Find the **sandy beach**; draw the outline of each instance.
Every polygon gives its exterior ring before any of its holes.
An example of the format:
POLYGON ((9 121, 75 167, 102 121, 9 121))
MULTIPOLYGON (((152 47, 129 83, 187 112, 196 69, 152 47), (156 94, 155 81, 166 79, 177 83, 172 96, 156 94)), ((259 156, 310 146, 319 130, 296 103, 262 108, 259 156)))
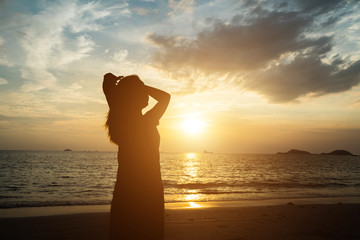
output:
MULTIPOLYGON (((282 200, 277 202, 271 201, 257 201, 237 203, 225 202, 209 204, 198 203, 174 205, 167 205, 166 213, 165 240, 234 240, 257 239, 360 239, 360 204, 347 201, 334 203, 336 200, 325 202, 321 204, 306 200, 290 201, 282 200)), ((108 220, 109 216, 108 206, 87 206, 83 207, 56 207, 33 209, 28 212, 9 208, 8 213, 14 212, 13 216, 4 214, 0 219, 0 239, 83 239, 94 240, 107 239, 108 220), (32 216, 36 212, 41 216, 32 216)))

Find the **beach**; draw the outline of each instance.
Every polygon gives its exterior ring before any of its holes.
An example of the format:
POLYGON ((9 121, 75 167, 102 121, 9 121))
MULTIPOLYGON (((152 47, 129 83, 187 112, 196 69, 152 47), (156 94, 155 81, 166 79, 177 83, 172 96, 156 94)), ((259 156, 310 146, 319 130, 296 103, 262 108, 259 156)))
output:
MULTIPOLYGON (((360 239, 360 205, 357 198, 333 199, 306 199, 282 200, 204 203, 193 203, 167 204, 165 214, 165 240, 210 240, 279 239, 360 239)), ((109 212, 109 206, 83 206, 81 207, 55 207, 31 208, 26 211, 22 211, 18 209, 3 209, 0 221, 0 239, 83 239, 94 240, 107 239, 107 235, 109 212)))

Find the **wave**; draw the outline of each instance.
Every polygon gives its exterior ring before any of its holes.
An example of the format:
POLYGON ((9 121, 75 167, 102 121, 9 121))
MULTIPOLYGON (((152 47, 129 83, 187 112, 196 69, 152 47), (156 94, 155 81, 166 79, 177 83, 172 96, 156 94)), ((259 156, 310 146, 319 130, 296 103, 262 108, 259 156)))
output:
POLYGON ((168 182, 165 182, 164 185, 165 188, 188 189, 198 189, 217 188, 221 189, 226 188, 325 188, 348 187, 357 187, 360 185, 356 183, 355 184, 339 183, 291 183, 287 182, 281 183, 276 183, 256 182, 244 183, 240 182, 236 183, 214 183, 216 182, 210 183, 188 183, 180 184, 168 182))
POLYGON ((111 200, 99 200, 95 201, 36 201, 16 202, 5 202, 0 204, 0 208, 5 209, 12 208, 33 207, 44 207, 65 206, 77 206, 98 205, 107 205, 111 204, 111 200))

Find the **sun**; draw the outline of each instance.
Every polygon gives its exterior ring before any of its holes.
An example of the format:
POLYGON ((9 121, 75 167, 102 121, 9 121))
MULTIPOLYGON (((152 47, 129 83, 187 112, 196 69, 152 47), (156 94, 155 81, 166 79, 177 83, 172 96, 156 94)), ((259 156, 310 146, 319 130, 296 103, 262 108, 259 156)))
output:
POLYGON ((202 121, 193 116, 188 116, 182 123, 182 129, 188 133, 189 134, 198 134, 202 132, 203 131, 206 124, 202 121))

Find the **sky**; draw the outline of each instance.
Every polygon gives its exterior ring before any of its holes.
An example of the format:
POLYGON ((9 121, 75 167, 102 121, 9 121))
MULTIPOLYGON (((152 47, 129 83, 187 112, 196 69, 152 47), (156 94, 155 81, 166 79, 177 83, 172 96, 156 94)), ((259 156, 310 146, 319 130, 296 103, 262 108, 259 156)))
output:
MULTIPOLYGON (((236 153, 273 153, 299 149, 315 153, 330 152, 336 149, 344 149, 360 155, 360 5, 359 1, 311 0, 242 0, 203 0, 84 1, 78 0, 52 1, 0 0, 0 149, 25 150, 62 150, 68 148, 81 151, 116 151, 116 146, 110 143, 103 127, 108 107, 101 87, 104 73, 111 72, 117 75, 138 74, 145 84, 159 88, 172 94, 171 102, 158 127, 161 137, 160 151, 177 152, 200 152, 204 151, 236 153)), ((154 99, 145 111, 155 104, 154 99)))

